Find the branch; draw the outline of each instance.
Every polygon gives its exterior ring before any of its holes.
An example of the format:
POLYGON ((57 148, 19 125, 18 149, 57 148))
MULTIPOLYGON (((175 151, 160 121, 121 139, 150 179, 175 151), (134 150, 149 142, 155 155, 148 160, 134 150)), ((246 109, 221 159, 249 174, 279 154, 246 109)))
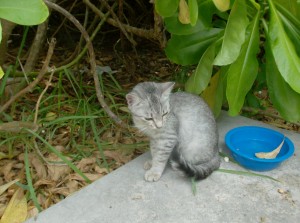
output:
POLYGON ((55 71, 55 68, 53 68, 48 81, 46 84, 46 87, 45 88, 40 95, 37 101, 35 109, 34 124, 37 124, 37 122, 39 107, 40 103, 43 96, 44 95, 51 84, 52 78, 55 71))
MULTIPOLYGON (((119 26, 118 22, 111 18, 108 18, 107 21, 110 25, 114 26, 120 29, 123 27, 126 31, 134 34, 141 37, 148 39, 157 39, 157 37, 154 32, 153 29, 147 30, 134 27, 130 26, 126 24, 122 24, 122 27, 119 26)), ((98 15, 101 19, 103 18, 105 14, 101 11, 93 4, 89 1, 91 0, 83 0, 83 2, 91 8, 94 13, 98 15)))
POLYGON ((106 0, 102 1, 101 1, 111 14, 114 19, 118 25, 118 26, 124 35, 134 47, 135 46, 138 44, 128 35, 128 33, 124 27, 123 25, 118 18, 118 17, 114 12, 110 6, 106 1, 106 0))
POLYGON ((10 105, 20 97, 25 94, 33 90, 34 87, 40 82, 44 75, 48 72, 48 68, 51 58, 53 54, 54 49, 56 42, 56 40, 55 39, 51 39, 49 46, 49 47, 45 61, 43 66, 35 80, 33 81, 26 87, 20 91, 15 95, 10 98, 1 108, 0 106, 0 114, 6 110, 10 105))
POLYGON ((78 28, 85 40, 86 40, 90 58, 91 73, 92 73, 94 80, 95 87, 96 93, 98 100, 102 107, 109 116, 119 125, 123 127, 127 127, 126 126, 121 119, 112 112, 106 103, 104 99, 104 97, 100 87, 99 80, 96 70, 96 62, 95 55, 92 43, 88 34, 86 30, 85 29, 74 16, 64 9, 58 5, 54 3, 52 3, 46 0, 43 1, 49 6, 47 7, 49 7, 57 11, 62 14, 67 18, 78 28))

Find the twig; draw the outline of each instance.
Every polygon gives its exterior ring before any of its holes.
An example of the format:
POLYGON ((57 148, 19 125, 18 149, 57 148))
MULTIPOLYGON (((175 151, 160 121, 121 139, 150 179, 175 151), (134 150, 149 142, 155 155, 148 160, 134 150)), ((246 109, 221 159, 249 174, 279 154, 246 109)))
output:
POLYGON ((44 95, 51 84, 52 78, 55 71, 55 68, 52 68, 52 71, 49 78, 48 83, 47 81, 46 86, 40 95, 37 101, 35 109, 34 124, 37 124, 37 120, 38 116, 39 108, 40 103, 43 96, 44 95))
MULTIPOLYGON (((128 32, 132 33, 138 36, 148 39, 157 39, 157 37, 154 32, 153 29, 147 30, 134 27, 131 26, 126 24, 122 24, 123 28, 128 32)), ((101 11, 93 4, 89 1, 91 0, 83 0, 83 2, 89 6, 92 10, 96 14, 101 18, 103 18, 105 14, 101 11)), ((120 28, 118 22, 111 18, 108 18, 107 21, 109 24, 118 28, 120 28)))
POLYGON ((37 144, 36 140, 33 140, 34 146, 36 150, 36 151, 41 158, 47 165, 60 166, 67 166, 67 164, 62 161, 54 162, 56 161, 48 161, 44 156, 40 150, 37 144))
POLYGON ((33 90, 34 87, 40 82, 43 77, 48 71, 48 67, 53 53, 56 42, 56 40, 52 38, 49 44, 49 47, 45 61, 43 66, 35 80, 33 81, 26 87, 20 91, 15 95, 10 98, 1 108, 0 106, 0 114, 6 110, 10 105, 20 97, 26 93, 27 93, 33 90))
POLYGON ((59 12, 69 19, 79 30, 82 34, 82 35, 85 39, 86 40, 90 58, 91 73, 92 73, 94 80, 95 87, 96 93, 98 100, 102 107, 109 116, 119 125, 123 127, 127 127, 126 126, 121 119, 112 112, 106 103, 104 99, 103 93, 102 93, 99 82, 99 78, 96 71, 96 62, 95 55, 92 43, 89 36, 87 32, 77 19, 67 11, 58 5, 54 3, 48 2, 50 1, 45 0, 45 2, 48 6, 49 7, 59 12))
MULTIPOLYGON (((48 18, 46 21, 38 26, 36 34, 30 48, 29 54, 27 58, 26 63, 24 67, 24 69, 27 73, 32 71, 37 61, 41 48, 44 43, 46 38, 46 34, 48 26, 48 18)), ((21 64, 20 61, 19 63, 21 64)))
POLYGON ((16 25, 16 24, 7 20, 3 19, 1 19, 0 23, 2 27, 2 39, 0 45, 0 65, 4 65, 3 64, 7 58, 7 46, 8 46, 7 42, 12 32, 12 31, 16 25))
POLYGON ((118 17, 114 12, 110 6, 106 1, 107 0, 101 0, 101 3, 105 4, 104 5, 109 11, 116 22, 117 22, 118 26, 127 39, 128 39, 133 46, 135 46, 138 44, 133 40, 135 39, 131 38, 126 30, 123 25, 118 18, 118 17))
POLYGON ((22 62, 21 62, 19 57, 17 57, 18 62, 24 75, 24 77, 27 83, 28 86, 29 82, 29 81, 25 70, 23 66, 22 62))

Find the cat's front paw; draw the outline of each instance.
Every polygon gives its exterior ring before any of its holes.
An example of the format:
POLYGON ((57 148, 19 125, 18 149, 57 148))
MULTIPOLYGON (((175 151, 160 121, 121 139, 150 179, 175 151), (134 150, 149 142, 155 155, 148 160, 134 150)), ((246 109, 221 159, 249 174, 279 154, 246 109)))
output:
POLYGON ((152 166, 152 161, 151 160, 147 160, 144 164, 144 168, 145 170, 149 170, 152 166))
POLYGON ((162 174, 163 173, 153 170, 149 169, 151 170, 146 171, 145 176, 145 180, 150 182, 154 182, 159 180, 162 174))

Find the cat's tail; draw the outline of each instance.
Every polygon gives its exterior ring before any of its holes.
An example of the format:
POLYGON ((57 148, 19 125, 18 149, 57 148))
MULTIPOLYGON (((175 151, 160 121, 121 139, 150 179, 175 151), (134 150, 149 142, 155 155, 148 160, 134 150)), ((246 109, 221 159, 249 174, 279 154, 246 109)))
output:
POLYGON ((208 161, 203 163, 193 164, 185 160, 185 158, 178 152, 173 152, 171 158, 171 165, 173 169, 182 173, 188 177, 194 177, 196 181, 197 180, 203 179, 209 176, 212 172, 220 167, 220 158, 218 154, 215 155, 212 159, 208 161))

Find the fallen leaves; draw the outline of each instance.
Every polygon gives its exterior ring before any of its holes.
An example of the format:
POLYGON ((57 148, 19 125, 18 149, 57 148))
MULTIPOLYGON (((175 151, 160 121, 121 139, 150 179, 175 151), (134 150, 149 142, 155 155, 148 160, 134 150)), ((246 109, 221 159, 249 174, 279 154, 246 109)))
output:
POLYGON ((27 202, 23 189, 19 188, 14 194, 11 199, 8 205, 5 210, 1 219, 0 223, 20 223, 26 220, 27 214, 27 202))
MULTIPOLYGON (((33 186, 38 202, 43 210, 47 208, 84 187, 88 184, 80 175, 72 170, 68 165, 64 164, 59 157, 52 153, 41 153, 44 157, 32 152, 28 154, 28 159, 33 186)), ((9 159, 5 158, 0 161, 0 185, 0 217, 4 216, 0 223, 11 222, 21 222, 20 219, 24 219, 24 215, 29 218, 35 216, 38 212, 32 200, 27 201, 24 195, 24 191, 14 184, 17 182, 27 185, 25 173, 24 156, 22 152, 16 155, 14 159, 9 159), (12 219, 11 213, 13 209, 16 218, 12 219), (23 212, 17 210, 22 207, 23 212)), ((106 160, 109 165, 108 169, 98 163, 103 163, 101 153, 98 151, 91 152, 89 157, 82 158, 76 161, 67 155, 71 152, 62 145, 56 145, 55 148, 69 160, 92 182, 107 174, 112 170, 128 162, 134 157, 134 153, 130 146, 124 143, 120 149, 118 145, 112 145, 105 148, 103 152, 106 160)), ((107 134, 107 137, 115 137, 116 135, 107 134)))
POLYGON ((285 139, 286 138, 284 138, 280 145, 275 149, 270 152, 263 152, 255 153, 255 155, 257 158, 266 159, 272 159, 276 158, 280 151, 284 143, 285 139))

